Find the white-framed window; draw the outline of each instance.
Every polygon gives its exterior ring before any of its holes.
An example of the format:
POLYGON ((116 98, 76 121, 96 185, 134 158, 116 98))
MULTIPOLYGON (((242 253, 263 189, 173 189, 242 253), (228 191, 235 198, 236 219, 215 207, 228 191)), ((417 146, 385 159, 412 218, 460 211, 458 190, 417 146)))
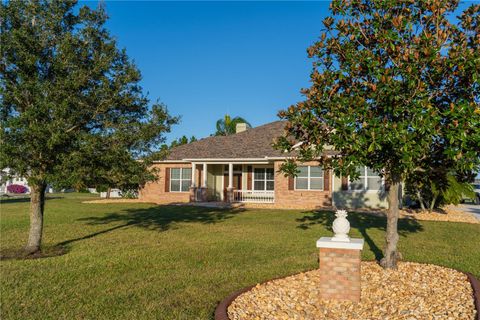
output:
POLYGON ((192 169, 190 168, 171 168, 170 171, 170 191, 173 192, 188 192, 191 185, 192 173, 192 169))
POLYGON ((360 174, 359 178, 353 181, 349 182, 349 190, 354 191, 377 191, 383 189, 383 179, 379 175, 379 174, 375 172, 371 169, 365 166, 363 167, 358 167, 357 170, 360 174))
POLYGON ((299 172, 295 178, 295 190, 313 190, 322 191, 324 188, 324 173, 322 167, 318 166, 300 166, 297 168, 299 172))
POLYGON ((274 189, 274 169, 272 168, 254 168, 253 186, 253 190, 264 191, 273 191, 274 189))

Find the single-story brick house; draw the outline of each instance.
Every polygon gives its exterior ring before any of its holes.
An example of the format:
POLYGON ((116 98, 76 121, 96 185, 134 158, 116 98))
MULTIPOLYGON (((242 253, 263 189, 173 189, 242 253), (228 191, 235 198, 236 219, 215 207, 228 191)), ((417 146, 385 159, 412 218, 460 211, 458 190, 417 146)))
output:
POLYGON ((243 203, 247 205, 277 208, 302 208, 307 209, 327 207, 361 207, 382 208, 387 206, 383 181, 377 174, 365 167, 359 169, 362 173, 357 181, 351 182, 345 177, 332 176, 331 170, 323 170, 317 162, 299 163, 300 172, 297 177, 286 177, 278 171, 281 164, 289 155, 271 147, 274 139, 283 134, 285 123, 281 120, 257 127, 248 129, 243 125, 237 126, 237 133, 229 136, 213 136, 173 148, 165 160, 154 163, 159 175, 157 181, 146 184, 139 192, 139 199, 159 203, 178 203, 214 201, 243 203))

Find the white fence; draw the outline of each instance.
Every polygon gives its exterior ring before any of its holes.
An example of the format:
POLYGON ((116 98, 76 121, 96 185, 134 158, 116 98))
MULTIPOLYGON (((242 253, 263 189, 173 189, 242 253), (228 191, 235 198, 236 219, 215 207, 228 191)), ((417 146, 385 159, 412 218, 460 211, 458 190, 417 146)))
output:
POLYGON ((274 203, 274 191, 267 191, 247 190, 234 190, 234 202, 255 203, 274 203))

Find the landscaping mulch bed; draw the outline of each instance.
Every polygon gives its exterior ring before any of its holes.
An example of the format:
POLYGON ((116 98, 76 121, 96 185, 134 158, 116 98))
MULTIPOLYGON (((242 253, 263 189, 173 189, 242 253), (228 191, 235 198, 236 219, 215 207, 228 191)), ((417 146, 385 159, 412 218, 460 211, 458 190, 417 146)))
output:
MULTIPOLYGON (((463 212, 462 210, 457 207, 453 206, 447 206, 439 210, 435 210, 431 212, 427 211, 407 209, 408 210, 400 210, 399 214, 399 218, 406 219, 410 219, 424 221, 431 221, 454 222, 461 222, 466 223, 479 224, 480 220, 473 215, 467 212, 463 212)), ((385 217, 386 213, 384 210, 357 210, 357 212, 370 214, 372 215, 385 217)))
POLYGON ((425 211, 411 211, 401 210, 400 215, 403 218, 411 218, 419 220, 434 221, 459 222, 471 223, 480 224, 480 220, 473 215, 467 212, 464 212, 453 206, 446 206, 440 211, 435 211, 431 212, 425 211))
POLYGON ((476 313, 473 295, 473 290, 466 274, 455 270, 434 265, 405 262, 400 262, 397 270, 384 270, 376 262, 362 262, 362 281, 361 302, 357 303, 347 301, 319 300, 319 271, 315 270, 272 281, 258 285, 238 296, 228 307, 228 317, 233 320, 246 319, 380 319, 384 320, 391 319, 444 319, 448 320, 459 319, 476 319, 476 313))

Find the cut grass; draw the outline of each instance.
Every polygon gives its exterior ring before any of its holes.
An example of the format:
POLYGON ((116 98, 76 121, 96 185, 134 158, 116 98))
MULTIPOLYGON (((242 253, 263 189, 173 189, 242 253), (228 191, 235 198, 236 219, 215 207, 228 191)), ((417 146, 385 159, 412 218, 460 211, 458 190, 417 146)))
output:
MULTIPOLYGON (((193 207, 159 206, 144 204, 86 204, 80 203, 92 196, 83 194, 63 194, 47 201, 45 218, 44 243, 46 247, 65 246, 69 252, 60 256, 38 259, 0 261, 1 319, 131 319, 136 318, 169 319, 211 319, 217 303, 230 293, 251 284, 317 267, 317 252, 315 241, 321 236, 329 236, 333 214, 325 212, 305 212, 290 210, 226 210, 193 207)), ((400 249, 405 260, 442 265, 469 272, 480 278, 480 225, 457 223, 400 220, 400 249)), ((22 248, 27 238, 28 226, 28 202, 12 199, 1 202, 0 250, 5 251, 22 248)), ((352 213, 349 217, 352 225, 351 237, 365 237, 366 243, 362 256, 365 260, 380 258, 384 240, 384 218, 352 213)))

